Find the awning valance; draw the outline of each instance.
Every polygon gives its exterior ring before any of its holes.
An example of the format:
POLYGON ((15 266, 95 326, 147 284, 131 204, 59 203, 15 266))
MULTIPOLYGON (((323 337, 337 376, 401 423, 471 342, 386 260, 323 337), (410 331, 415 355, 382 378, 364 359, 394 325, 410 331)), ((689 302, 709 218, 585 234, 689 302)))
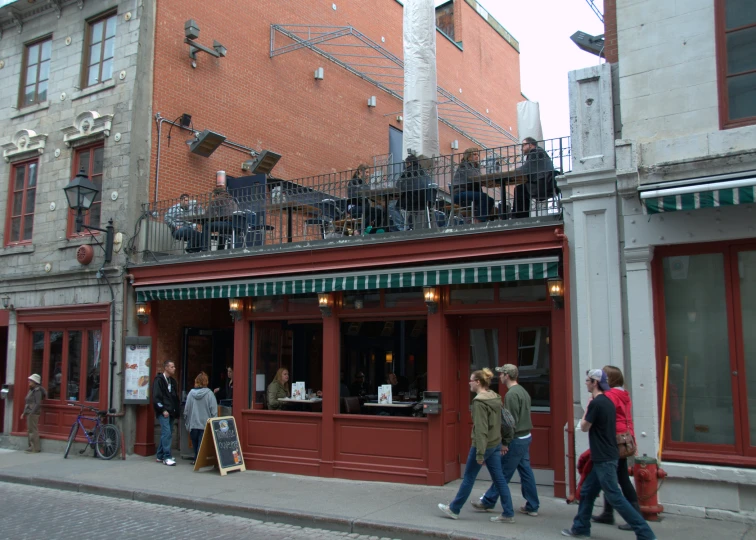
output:
POLYGON ((705 180, 721 179, 717 181, 672 187, 663 186, 656 189, 646 189, 641 191, 640 196, 647 214, 678 211, 686 211, 704 208, 713 208, 725 206, 754 203, 756 196, 756 176, 727 180, 723 178, 732 178, 733 174, 723 177, 711 177, 705 180))
POLYGON ((244 280, 167 285, 148 287, 137 287, 137 301, 176 300, 188 300, 304 294, 326 292, 405 288, 424 286, 507 282, 544 279, 558 277, 558 256, 518 259, 426 267, 403 268, 377 271, 352 272, 312 275, 290 276, 283 278, 260 278, 244 280))

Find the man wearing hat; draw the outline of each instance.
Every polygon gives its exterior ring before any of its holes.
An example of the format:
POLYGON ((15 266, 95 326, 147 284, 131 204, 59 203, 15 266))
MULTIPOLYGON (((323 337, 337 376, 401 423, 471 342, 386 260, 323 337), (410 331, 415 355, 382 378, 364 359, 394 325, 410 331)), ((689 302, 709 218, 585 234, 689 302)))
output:
POLYGON ((656 538, 648 524, 623 496, 618 483, 617 468, 619 457, 616 440, 615 416, 616 412, 614 404, 604 393, 610 389, 605 371, 598 369, 587 370, 585 384, 592 397, 580 422, 580 429, 584 432, 588 432, 591 458, 593 468, 583 482, 581 490, 579 507, 571 528, 561 530, 563 536, 582 538, 590 538, 591 516, 595 500, 600 491, 604 490, 605 498, 619 513, 632 528, 639 540, 652 540, 656 538))
MULTIPOLYGON (((534 476, 530 463, 529 449, 532 440, 531 399, 528 393, 518 382, 519 370, 514 364, 507 364, 494 368, 498 373, 501 384, 506 385, 505 407, 512 415, 515 421, 514 436, 510 441, 502 441, 501 459, 502 471, 508 484, 517 469, 521 480, 521 491, 526 504, 518 509, 520 513, 532 516, 537 516, 540 505, 534 476)), ((499 495, 494 484, 479 501, 472 501, 472 506, 479 510, 489 510, 494 508, 499 495)))
POLYGON ((39 453, 41 450, 38 428, 39 417, 41 410, 42 401, 46 396, 46 391, 41 385, 41 377, 37 374, 33 374, 28 377, 29 383, 29 391, 25 399, 25 406, 21 418, 27 417, 28 440, 29 446, 25 453, 39 453))

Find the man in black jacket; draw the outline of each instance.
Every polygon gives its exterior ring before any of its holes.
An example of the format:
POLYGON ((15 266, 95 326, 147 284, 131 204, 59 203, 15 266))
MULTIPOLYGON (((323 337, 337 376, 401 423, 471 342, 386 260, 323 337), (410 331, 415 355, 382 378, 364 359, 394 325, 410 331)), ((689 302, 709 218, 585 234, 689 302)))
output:
POLYGON ((523 140, 522 147, 522 155, 526 158, 524 163, 516 172, 527 177, 527 181, 520 185, 516 186, 514 191, 513 218, 529 217, 531 199, 544 200, 555 197, 555 170, 551 159, 544 149, 538 146, 536 141, 532 137, 528 137, 523 140))
POLYGON ((153 404, 161 429, 160 441, 157 448, 156 461, 173 467, 176 463, 172 456, 171 448, 173 423, 180 415, 180 407, 176 381, 173 377, 176 370, 174 362, 169 360, 164 363, 163 373, 156 375, 153 384, 153 404))

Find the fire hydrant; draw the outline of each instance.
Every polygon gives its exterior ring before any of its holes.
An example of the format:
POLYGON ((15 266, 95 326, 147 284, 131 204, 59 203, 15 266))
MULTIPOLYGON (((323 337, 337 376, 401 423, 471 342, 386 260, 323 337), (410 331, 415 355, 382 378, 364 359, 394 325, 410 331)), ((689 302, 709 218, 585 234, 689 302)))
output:
POLYGON ((663 506, 659 504, 657 496, 660 485, 659 480, 666 477, 667 473, 658 466, 657 460, 652 457, 644 456, 635 456, 634 470, 632 471, 635 481, 635 486, 642 515, 648 521, 659 521, 659 515, 663 510, 663 506))

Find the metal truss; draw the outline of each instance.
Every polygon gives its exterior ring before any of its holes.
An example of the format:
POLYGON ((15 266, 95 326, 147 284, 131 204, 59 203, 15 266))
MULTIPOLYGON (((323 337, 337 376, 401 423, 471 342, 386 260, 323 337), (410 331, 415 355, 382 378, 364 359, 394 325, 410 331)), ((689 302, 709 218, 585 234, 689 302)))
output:
MULTIPOLYGON (((385 48, 350 26, 284 25, 274 23, 271 27, 270 58, 305 48, 322 56, 401 101, 403 101, 404 79, 404 62, 385 48), (276 44, 276 34, 284 37, 284 44, 276 44)), ((437 97, 439 121, 484 148, 494 148, 518 142, 516 137, 442 87, 437 86, 437 97)))

